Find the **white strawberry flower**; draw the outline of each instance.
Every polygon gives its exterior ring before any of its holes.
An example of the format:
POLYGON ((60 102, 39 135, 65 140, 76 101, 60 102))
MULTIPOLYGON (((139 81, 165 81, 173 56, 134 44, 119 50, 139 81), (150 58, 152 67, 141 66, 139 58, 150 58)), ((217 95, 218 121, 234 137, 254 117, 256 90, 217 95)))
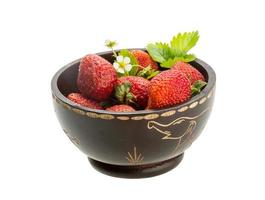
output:
POLYGON ((127 73, 132 69, 132 65, 130 63, 131 61, 129 57, 125 56, 125 57, 121 55, 120 55, 116 57, 116 61, 113 64, 113 65, 117 72, 121 73, 122 74, 127 73))

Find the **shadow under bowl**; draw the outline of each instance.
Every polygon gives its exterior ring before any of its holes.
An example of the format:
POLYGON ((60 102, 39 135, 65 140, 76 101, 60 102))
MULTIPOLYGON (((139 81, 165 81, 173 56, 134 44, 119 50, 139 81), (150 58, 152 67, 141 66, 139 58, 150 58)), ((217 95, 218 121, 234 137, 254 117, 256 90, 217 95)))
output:
MULTIPOLYGON (((190 63, 203 74, 207 81, 207 86, 203 89, 201 93, 195 96, 185 103, 170 108, 155 110, 146 110, 124 113, 101 110, 90 109, 77 104, 67 99, 66 96, 71 93, 78 91, 77 84, 76 85, 80 58, 59 70, 54 76, 51 84, 53 101, 56 114, 59 121, 65 133, 75 146, 86 154, 94 168, 103 173, 117 177, 136 178, 148 177, 158 175, 164 173, 177 166, 182 160, 184 151, 195 141, 202 131, 206 124, 213 105, 216 78, 213 69, 207 64, 201 60, 197 59, 190 63)), ((97 54, 112 62, 112 52, 103 52, 97 54)))

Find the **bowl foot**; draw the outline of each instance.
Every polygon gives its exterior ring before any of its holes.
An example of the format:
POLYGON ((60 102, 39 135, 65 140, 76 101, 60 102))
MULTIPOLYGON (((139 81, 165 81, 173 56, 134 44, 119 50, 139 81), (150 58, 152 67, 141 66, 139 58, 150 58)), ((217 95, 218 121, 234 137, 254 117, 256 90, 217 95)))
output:
POLYGON ((145 178, 154 176, 159 175, 165 173, 174 168, 182 161, 184 153, 182 153, 182 154, 178 156, 168 160, 156 163, 143 165, 130 166, 126 166, 114 165, 104 163, 94 160, 90 158, 89 159, 90 162, 93 167, 100 172, 111 176, 123 178, 145 178))

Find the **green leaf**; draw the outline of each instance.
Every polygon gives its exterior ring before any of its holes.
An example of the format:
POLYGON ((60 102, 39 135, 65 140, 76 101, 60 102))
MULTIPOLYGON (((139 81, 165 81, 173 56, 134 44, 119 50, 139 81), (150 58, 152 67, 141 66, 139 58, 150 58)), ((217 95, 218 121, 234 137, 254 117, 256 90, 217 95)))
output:
POLYGON ((122 73, 116 72, 118 76, 119 77, 123 77, 125 75, 122 73))
POLYGON ((181 57, 176 57, 172 59, 172 58, 169 59, 162 63, 161 64, 162 67, 167 68, 171 68, 175 63, 179 61, 186 62, 190 62, 196 59, 196 57, 192 54, 187 54, 189 55, 185 55, 181 57))
POLYGON ((196 94, 200 93, 203 88, 204 87, 208 84, 207 83, 201 80, 199 80, 195 82, 194 83, 191 87, 192 95, 196 95, 196 94))
MULTIPOLYGON (((128 50, 126 49, 124 49, 120 51, 119 54, 120 55, 124 57, 129 57, 130 59, 130 64, 132 65, 132 69, 129 71, 129 75, 134 76, 137 74, 138 70, 138 61, 134 55, 128 50)), ((121 75, 124 76, 124 75, 125 74, 121 75)))
POLYGON ((192 32, 186 32, 182 34, 180 33, 173 37, 170 43, 172 51, 173 52, 175 56, 184 56, 189 50, 195 46, 199 38, 199 34, 198 31, 194 31, 192 32))
POLYGON ((183 60, 181 61, 186 62, 190 62, 196 59, 196 56, 193 54, 188 54, 183 56, 183 60))
POLYGON ((137 65, 133 65, 131 70, 129 71, 129 75, 132 76, 136 76, 136 75, 138 71, 138 66, 137 65))
POLYGON ((161 63, 165 61, 171 57, 171 53, 170 48, 168 45, 169 44, 163 43, 157 43, 153 44, 148 44, 146 48, 149 54, 152 58, 155 61, 161 63))
POLYGON ((130 63, 133 65, 138 65, 138 62, 135 56, 128 50, 126 49, 124 49, 120 51, 119 54, 120 55, 122 55, 124 57, 129 57, 130 59, 130 63))
POLYGON ((192 31, 194 32, 190 32, 180 33, 173 37, 169 44, 158 42, 159 43, 149 44, 146 47, 149 54, 152 58, 155 61, 160 63, 162 67, 167 68, 171 68, 177 61, 190 62, 196 59, 195 55, 193 54, 187 54, 189 50, 193 48, 196 44, 199 38, 199 34, 198 31, 192 31))
POLYGON ((171 68, 177 61, 181 60, 181 58, 177 57, 173 58, 174 59, 171 58, 161 63, 161 67, 167 68, 171 68))

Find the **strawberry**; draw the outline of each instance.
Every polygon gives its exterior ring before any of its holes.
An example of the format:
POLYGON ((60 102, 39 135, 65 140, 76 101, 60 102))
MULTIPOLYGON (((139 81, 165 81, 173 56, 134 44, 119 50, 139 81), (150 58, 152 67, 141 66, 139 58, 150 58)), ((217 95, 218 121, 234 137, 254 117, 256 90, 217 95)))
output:
POLYGON ((112 92, 117 79, 116 71, 115 70, 111 63, 108 62, 108 61, 101 57, 97 55, 90 54, 86 56, 81 60, 79 68, 79 72, 77 82, 78 87, 82 94, 89 98, 91 98, 98 101, 102 101, 108 99, 110 96, 112 92))
POLYGON ((151 109, 156 109, 168 107, 179 104, 187 100, 191 97, 191 85, 189 80, 184 73, 181 72, 177 70, 167 70, 162 72, 153 78, 150 82, 150 84, 148 90, 149 99, 148 102, 148 108, 151 109))
POLYGON ((205 79, 201 73, 195 68, 189 64, 184 62, 178 61, 180 62, 178 62, 171 68, 174 70, 178 70, 182 72, 187 76, 191 83, 192 86, 196 81, 201 80, 201 81, 205 81, 205 79))
POLYGON ((115 105, 106 109, 107 111, 122 112, 131 112, 135 111, 135 109, 128 105, 127 105, 121 104, 123 105, 115 105))
POLYGON ((83 94, 77 93, 72 93, 68 95, 67 98, 72 101, 85 107, 91 108, 94 109, 98 109, 102 110, 103 109, 98 102, 95 101, 87 98, 82 95, 83 94))
POLYGON ((120 103, 129 104, 134 103, 138 105, 143 108, 146 107, 148 99, 148 88, 150 81, 147 80, 141 77, 131 76, 123 76, 125 77, 121 77, 117 80, 117 84, 115 88, 115 96, 120 103))
POLYGON ((134 56, 137 59, 138 63, 141 67, 139 67, 139 70, 141 70, 149 66, 151 66, 151 68, 157 70, 158 68, 158 66, 156 62, 152 60, 152 59, 149 54, 144 51, 140 50, 132 50, 131 52, 134 56))

